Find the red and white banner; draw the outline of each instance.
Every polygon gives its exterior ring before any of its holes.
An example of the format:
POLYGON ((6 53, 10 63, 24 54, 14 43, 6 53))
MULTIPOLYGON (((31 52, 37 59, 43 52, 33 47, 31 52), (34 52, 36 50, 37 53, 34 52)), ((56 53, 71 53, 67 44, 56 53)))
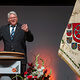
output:
POLYGON ((61 58, 70 66, 72 70, 78 74, 80 77, 80 23, 70 23, 72 24, 68 24, 63 36, 61 42, 60 46, 59 53, 58 53, 61 58))
POLYGON ((60 46, 58 53, 58 54, 70 67, 79 77, 80 75, 80 0, 76 0, 76 2, 71 16, 67 26, 64 33, 61 41, 60 46))

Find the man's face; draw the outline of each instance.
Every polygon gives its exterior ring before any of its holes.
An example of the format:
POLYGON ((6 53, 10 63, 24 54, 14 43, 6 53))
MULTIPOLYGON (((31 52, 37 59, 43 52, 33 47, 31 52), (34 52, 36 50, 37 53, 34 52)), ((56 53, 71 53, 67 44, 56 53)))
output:
POLYGON ((17 16, 14 14, 10 14, 9 18, 8 19, 8 23, 9 21, 10 25, 14 25, 13 26, 17 24, 18 20, 17 16))

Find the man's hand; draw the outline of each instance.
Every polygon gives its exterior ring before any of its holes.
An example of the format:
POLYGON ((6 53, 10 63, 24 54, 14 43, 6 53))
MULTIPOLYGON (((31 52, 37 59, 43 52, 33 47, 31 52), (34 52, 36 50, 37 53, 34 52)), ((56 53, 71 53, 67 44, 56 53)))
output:
POLYGON ((27 24, 23 24, 21 27, 21 29, 25 31, 26 32, 28 32, 28 25, 27 24))

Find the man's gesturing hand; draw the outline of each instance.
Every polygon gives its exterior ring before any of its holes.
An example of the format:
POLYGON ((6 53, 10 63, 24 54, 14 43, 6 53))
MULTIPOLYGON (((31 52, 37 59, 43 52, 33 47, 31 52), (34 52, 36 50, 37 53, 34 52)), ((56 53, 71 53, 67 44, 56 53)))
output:
POLYGON ((25 31, 26 32, 28 32, 28 25, 27 24, 23 24, 21 27, 21 29, 25 31))

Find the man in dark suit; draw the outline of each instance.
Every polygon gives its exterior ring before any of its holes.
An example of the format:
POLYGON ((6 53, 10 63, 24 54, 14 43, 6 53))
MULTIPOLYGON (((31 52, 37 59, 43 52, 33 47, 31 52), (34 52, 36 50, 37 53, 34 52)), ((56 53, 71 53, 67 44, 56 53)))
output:
MULTIPOLYGON (((33 35, 29 29, 27 24, 22 24, 18 23, 18 18, 16 12, 12 11, 11 10, 8 14, 8 22, 10 23, 1 27, 0 28, 0 40, 3 40, 4 44, 4 51, 8 51, 19 52, 25 53, 25 59, 27 55, 26 54, 26 41, 31 42, 33 41, 33 35)), ((21 62, 24 63, 24 61, 28 60, 26 59, 23 61, 21 62)), ((25 70, 25 66, 24 68, 23 72, 25 70)))

